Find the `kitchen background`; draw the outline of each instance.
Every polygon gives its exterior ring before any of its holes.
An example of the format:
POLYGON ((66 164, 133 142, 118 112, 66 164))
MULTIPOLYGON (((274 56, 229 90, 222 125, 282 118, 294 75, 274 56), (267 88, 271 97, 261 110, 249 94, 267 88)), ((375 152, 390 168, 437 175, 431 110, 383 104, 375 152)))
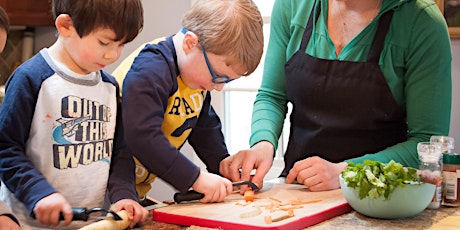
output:
MULTIPOLYGON (((15 24, 10 31, 6 47, 0 58, 0 85, 3 85, 12 70, 18 65, 29 58, 44 47, 50 46, 56 40, 56 33, 51 18, 45 13, 49 11, 48 0, 0 0, 0 5, 7 10, 11 21, 15 24)), ((249 148, 248 144, 252 103, 258 86, 260 82, 263 63, 258 68, 250 77, 235 81, 225 87, 222 93, 213 92, 213 103, 223 122, 223 127, 230 153, 236 153, 239 149, 249 148)), ((120 60, 105 68, 107 72, 112 72, 120 62, 140 45, 157 37, 168 36, 179 31, 181 16, 193 5, 194 0, 143 0, 145 21, 143 30, 134 41, 126 45, 120 60)), ((450 135, 457 139, 455 148, 460 153, 460 38, 452 38, 453 68, 452 72, 453 84, 453 99, 450 135)), ((154 184, 154 189, 150 192, 151 196, 159 200, 165 200, 172 199, 172 195, 176 190, 159 179, 154 184)), ((254 0, 259 7, 264 17, 264 28, 265 38, 269 37, 269 21, 273 0, 254 0)), ((283 151, 285 140, 281 140, 278 156, 275 160, 273 169, 266 178, 273 178, 277 176, 282 166, 281 154, 283 151)), ((186 145, 182 151, 192 160, 204 167, 191 148, 186 145)), ((288 135, 286 131, 282 138, 288 135)))

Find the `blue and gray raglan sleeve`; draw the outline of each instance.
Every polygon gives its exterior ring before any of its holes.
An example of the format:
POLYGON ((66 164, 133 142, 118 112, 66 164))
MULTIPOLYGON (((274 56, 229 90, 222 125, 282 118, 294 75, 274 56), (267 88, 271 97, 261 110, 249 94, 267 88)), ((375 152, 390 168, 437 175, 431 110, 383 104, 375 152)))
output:
POLYGON ((48 66, 40 54, 38 54, 19 67, 9 78, 6 84, 6 89, 4 101, 0 107, 0 178, 6 186, 15 196, 19 200, 24 204, 31 213, 37 201, 57 191, 49 184, 45 178, 35 167, 26 155, 25 151, 37 100, 39 91, 43 80, 54 73, 48 66))

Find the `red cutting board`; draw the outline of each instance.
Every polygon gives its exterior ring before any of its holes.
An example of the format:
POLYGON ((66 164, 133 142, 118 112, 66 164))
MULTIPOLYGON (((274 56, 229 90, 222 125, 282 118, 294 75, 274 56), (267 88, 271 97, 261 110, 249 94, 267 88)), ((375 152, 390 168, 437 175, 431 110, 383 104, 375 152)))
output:
POLYGON ((321 222, 334 217, 348 212, 352 210, 345 199, 340 189, 321 192, 310 192, 305 186, 296 184, 274 183, 264 183, 263 189, 256 193, 254 202, 243 206, 244 202, 243 196, 238 193, 231 194, 222 203, 213 203, 205 204, 197 202, 192 202, 175 204, 153 210, 153 219, 159 222, 163 222, 188 226, 194 225, 204 227, 224 229, 301 229, 321 222), (307 204, 302 204, 300 208, 294 209, 294 216, 280 221, 269 224, 265 223, 264 216, 269 215, 277 215, 280 213, 272 213, 264 207, 274 200, 270 199, 275 198, 285 203, 294 200, 307 201, 322 200, 318 202, 307 204), (253 217, 245 218, 240 217, 240 214, 249 212, 255 209, 254 205, 258 205, 263 210, 261 214, 253 217))

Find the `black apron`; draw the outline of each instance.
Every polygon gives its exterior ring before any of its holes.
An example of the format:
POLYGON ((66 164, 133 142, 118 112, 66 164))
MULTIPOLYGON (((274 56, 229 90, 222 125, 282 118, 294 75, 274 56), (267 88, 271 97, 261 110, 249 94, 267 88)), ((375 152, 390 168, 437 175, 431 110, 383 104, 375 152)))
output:
POLYGON ((313 18, 314 8, 310 16, 302 40, 300 48, 285 65, 287 98, 293 105, 293 110, 290 118, 291 126, 288 146, 284 157, 285 167, 281 176, 286 176, 295 162, 313 156, 319 156, 326 160, 337 163, 352 158, 361 156, 367 153, 374 153, 407 139, 407 129, 405 109, 397 104, 389 88, 382 72, 378 64, 379 58, 392 17, 394 11, 388 11, 380 18, 378 27, 366 62, 359 62, 328 60, 313 57, 305 53, 307 45, 312 33, 313 21, 317 21, 321 9, 319 5, 317 14, 313 18))

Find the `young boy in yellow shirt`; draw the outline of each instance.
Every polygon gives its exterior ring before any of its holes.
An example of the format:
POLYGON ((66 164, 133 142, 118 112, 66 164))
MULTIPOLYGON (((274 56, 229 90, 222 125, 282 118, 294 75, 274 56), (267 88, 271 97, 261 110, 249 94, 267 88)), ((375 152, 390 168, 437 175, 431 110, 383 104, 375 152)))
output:
POLYGON ((136 158, 137 190, 141 198, 145 198, 155 177, 159 177, 179 191, 184 193, 191 188, 205 195, 200 202, 219 202, 232 192, 232 186, 229 180, 219 175, 219 162, 229 156, 221 129, 221 122, 211 105, 211 90, 221 91, 225 84, 242 76, 246 76, 252 73, 258 65, 263 51, 263 43, 262 18, 256 5, 250 0, 198 0, 182 19, 182 28, 175 35, 154 40, 141 47, 124 60, 113 73, 120 82, 123 78, 123 118, 125 125, 125 137, 128 147, 136 158), (187 140, 207 167, 207 171, 202 170, 179 151, 187 140))

